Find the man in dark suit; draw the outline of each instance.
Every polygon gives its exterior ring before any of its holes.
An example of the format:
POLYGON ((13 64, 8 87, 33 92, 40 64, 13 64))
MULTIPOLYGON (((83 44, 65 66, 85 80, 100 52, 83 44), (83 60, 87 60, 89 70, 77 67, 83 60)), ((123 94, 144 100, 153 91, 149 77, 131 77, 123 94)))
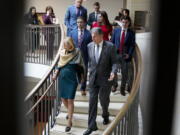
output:
POLYGON ((94 12, 90 13, 89 16, 88 20, 88 24, 90 27, 91 28, 93 23, 96 22, 97 22, 98 17, 100 14, 100 6, 99 2, 96 2, 93 4, 94 8, 94 12))
POLYGON ((70 32, 70 36, 73 40, 75 44, 76 49, 77 48, 80 48, 82 54, 86 69, 85 70, 85 79, 81 84, 81 92, 82 96, 85 96, 86 94, 86 81, 87 77, 88 65, 88 53, 87 46, 92 40, 91 33, 86 28, 86 23, 84 18, 80 16, 77 20, 77 24, 78 28, 75 29, 70 32))
POLYGON ((97 130, 97 126, 96 121, 97 114, 98 96, 99 96, 100 103, 102 107, 102 116, 104 119, 103 124, 105 125, 109 123, 109 114, 108 110, 110 99, 110 95, 112 83, 113 78, 114 80, 114 75, 117 71, 117 66, 116 62, 117 62, 116 50, 112 43, 107 41, 103 41, 103 34, 102 29, 98 27, 91 29, 91 33, 93 42, 91 42, 88 46, 88 53, 89 59, 88 63, 89 71, 89 88, 90 86, 89 95, 90 95, 89 102, 89 111, 88 124, 88 128, 84 133, 83 135, 88 135, 97 130))
POLYGON ((131 22, 130 17, 126 16, 123 16, 121 19, 122 28, 118 28, 114 29, 112 36, 112 43, 116 45, 117 51, 119 55, 119 62, 121 67, 122 79, 120 91, 123 96, 125 96, 126 92, 125 94, 126 83, 128 83, 128 87, 127 91, 130 92, 132 85, 133 74, 131 60, 134 51, 135 45, 135 33, 131 30, 129 28, 130 20, 131 22))
POLYGON ((82 4, 83 0, 75 0, 75 4, 71 6, 69 6, 66 12, 65 17, 65 24, 67 27, 67 35, 68 37, 70 33, 73 29, 77 28, 77 18, 80 16, 84 17, 87 22, 87 9, 82 6, 82 4))

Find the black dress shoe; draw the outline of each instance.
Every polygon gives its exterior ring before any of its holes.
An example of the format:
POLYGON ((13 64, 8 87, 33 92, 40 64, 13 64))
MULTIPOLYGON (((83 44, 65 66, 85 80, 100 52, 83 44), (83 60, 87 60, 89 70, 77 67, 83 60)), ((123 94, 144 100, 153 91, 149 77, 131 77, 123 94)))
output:
POLYGON ((71 129, 72 128, 68 126, 65 128, 65 132, 69 132, 71 129))
POLYGON ((112 92, 116 92, 117 90, 118 89, 114 86, 112 86, 112 92))
POLYGON ((88 129, 82 134, 85 135, 89 135, 94 131, 98 130, 97 126, 95 129, 88 129))
POLYGON ((103 123, 105 125, 107 125, 109 122, 109 118, 104 118, 103 123))
POLYGON ((121 88, 120 91, 121 95, 125 96, 126 95, 125 90, 125 88, 121 88))
POLYGON ((125 91, 120 91, 121 95, 124 96, 126 95, 125 91))
POLYGON ((68 125, 65 129, 65 132, 69 132, 70 131, 72 126, 72 121, 69 127, 68 125))

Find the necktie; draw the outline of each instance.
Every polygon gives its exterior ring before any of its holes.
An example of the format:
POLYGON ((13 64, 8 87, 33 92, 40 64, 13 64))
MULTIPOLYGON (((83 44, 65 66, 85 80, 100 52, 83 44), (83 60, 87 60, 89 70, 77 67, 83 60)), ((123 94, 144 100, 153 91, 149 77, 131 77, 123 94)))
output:
POLYGON ((99 45, 96 45, 96 52, 95 53, 96 61, 98 64, 99 56, 99 45))
POLYGON ((83 37, 83 32, 84 31, 80 30, 80 33, 78 37, 78 45, 80 48, 82 43, 83 37))
POLYGON ((76 13, 78 18, 80 15, 80 8, 76 8, 76 13))
POLYGON ((125 30, 123 30, 122 33, 121 37, 119 50, 120 54, 122 54, 124 44, 125 38, 125 30))

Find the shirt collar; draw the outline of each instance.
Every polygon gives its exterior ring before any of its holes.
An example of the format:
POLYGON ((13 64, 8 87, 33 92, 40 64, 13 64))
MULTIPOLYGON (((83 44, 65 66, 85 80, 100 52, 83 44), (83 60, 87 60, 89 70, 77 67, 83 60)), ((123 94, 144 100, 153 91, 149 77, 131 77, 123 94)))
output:
MULTIPOLYGON (((103 40, 99 43, 99 47, 102 48, 103 44, 103 40)), ((97 44, 96 45, 97 47, 97 44)))
MULTIPOLYGON (((78 31, 81 31, 81 29, 78 28, 78 31)), ((82 33, 83 31, 84 33, 84 29, 82 29, 82 33)))
POLYGON ((128 28, 122 28, 122 32, 124 29, 126 33, 127 29, 128 28))

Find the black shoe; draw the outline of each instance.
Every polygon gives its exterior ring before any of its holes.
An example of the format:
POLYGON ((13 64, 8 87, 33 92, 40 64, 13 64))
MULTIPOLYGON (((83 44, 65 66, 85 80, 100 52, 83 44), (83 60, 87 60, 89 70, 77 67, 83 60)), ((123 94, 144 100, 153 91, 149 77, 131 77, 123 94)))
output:
POLYGON ((65 132, 69 132, 71 129, 72 128, 68 126, 65 128, 65 132))
POLYGON ((126 95, 125 90, 126 89, 122 88, 120 90, 121 95, 125 96, 126 95))
POLYGON ((117 87, 113 86, 112 87, 112 92, 116 92, 117 91, 117 87))
POLYGON ((89 135, 94 131, 98 130, 97 126, 95 129, 88 129, 82 134, 85 135, 89 135))
POLYGON ((70 131, 72 126, 72 121, 69 127, 68 125, 65 129, 65 132, 69 132, 70 131))
POLYGON ((109 118, 104 118, 103 123, 105 125, 107 125, 109 122, 109 118))

